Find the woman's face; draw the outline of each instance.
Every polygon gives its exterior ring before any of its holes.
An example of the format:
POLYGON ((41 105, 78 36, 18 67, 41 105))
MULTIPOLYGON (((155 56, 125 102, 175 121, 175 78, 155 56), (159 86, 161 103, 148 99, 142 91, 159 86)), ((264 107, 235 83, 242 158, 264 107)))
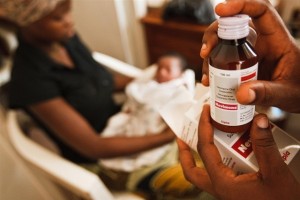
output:
POLYGON ((161 83, 169 81, 180 77, 182 73, 181 67, 181 63, 179 59, 175 57, 171 57, 164 57, 158 60, 158 67, 155 78, 157 82, 161 83))
POLYGON ((28 31, 29 35, 35 39, 44 42, 58 42, 63 41, 73 36, 75 32, 74 29, 74 25, 73 20, 71 14, 71 0, 67 0, 57 5, 57 6, 51 13, 41 19, 26 27, 22 30, 28 31))

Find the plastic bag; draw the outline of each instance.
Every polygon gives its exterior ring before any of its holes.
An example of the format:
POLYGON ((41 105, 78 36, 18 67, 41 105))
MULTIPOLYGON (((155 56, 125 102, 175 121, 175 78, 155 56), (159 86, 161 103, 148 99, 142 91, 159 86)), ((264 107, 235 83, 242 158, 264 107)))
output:
POLYGON ((201 24, 209 24, 216 20, 213 7, 209 0, 173 0, 168 3, 164 9, 162 17, 166 20, 175 19, 182 19, 195 22, 201 24))

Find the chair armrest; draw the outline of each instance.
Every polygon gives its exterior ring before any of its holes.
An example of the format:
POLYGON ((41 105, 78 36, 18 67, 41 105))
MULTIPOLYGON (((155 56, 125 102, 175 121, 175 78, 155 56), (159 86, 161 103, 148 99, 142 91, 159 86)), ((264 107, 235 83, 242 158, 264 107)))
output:
POLYGON ((10 111, 8 115, 8 137, 12 145, 23 159, 42 171, 52 180, 56 183, 67 189, 73 193, 85 199, 101 200, 105 199, 109 200, 114 198, 110 192, 106 187, 101 181, 98 176, 80 167, 75 164, 70 162, 55 154, 27 138, 22 131, 19 126, 16 119, 16 111, 10 111))
POLYGON ((128 64, 110 56, 97 52, 93 52, 92 57, 93 55, 94 60, 103 65, 114 72, 120 73, 121 74, 125 76, 135 78, 140 77, 143 72, 143 70, 136 67, 132 65, 128 64))

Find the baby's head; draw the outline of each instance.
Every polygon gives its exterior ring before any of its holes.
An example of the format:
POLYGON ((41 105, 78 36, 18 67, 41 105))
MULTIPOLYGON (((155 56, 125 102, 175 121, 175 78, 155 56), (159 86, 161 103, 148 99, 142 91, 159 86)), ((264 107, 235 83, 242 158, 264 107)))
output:
POLYGON ((180 77, 185 70, 187 66, 187 63, 184 57, 180 54, 176 52, 170 52, 166 53, 161 56, 160 57, 157 62, 158 67, 157 70, 155 77, 155 80, 160 83, 166 82, 180 77))

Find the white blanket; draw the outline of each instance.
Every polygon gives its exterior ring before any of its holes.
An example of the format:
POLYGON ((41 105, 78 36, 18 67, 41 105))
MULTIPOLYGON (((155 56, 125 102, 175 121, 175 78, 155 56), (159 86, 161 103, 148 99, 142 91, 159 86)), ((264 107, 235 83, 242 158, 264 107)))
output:
MULTIPOLYGON (((187 85, 187 76, 182 76, 181 78, 163 83, 158 83, 151 79, 146 79, 142 80, 138 79, 129 84, 126 89, 127 100, 124 105, 121 112, 111 117, 106 128, 101 134, 102 137, 122 136, 126 136, 130 137, 135 136, 143 136, 147 134, 157 134, 162 132, 167 126, 159 114, 158 110, 170 100, 187 85)), ((134 155, 126 157, 122 157, 110 159, 101 159, 100 164, 106 167, 117 170, 125 171, 129 172, 140 168, 144 166, 148 166, 158 161, 166 152, 170 147, 167 143, 166 145, 134 155)))

